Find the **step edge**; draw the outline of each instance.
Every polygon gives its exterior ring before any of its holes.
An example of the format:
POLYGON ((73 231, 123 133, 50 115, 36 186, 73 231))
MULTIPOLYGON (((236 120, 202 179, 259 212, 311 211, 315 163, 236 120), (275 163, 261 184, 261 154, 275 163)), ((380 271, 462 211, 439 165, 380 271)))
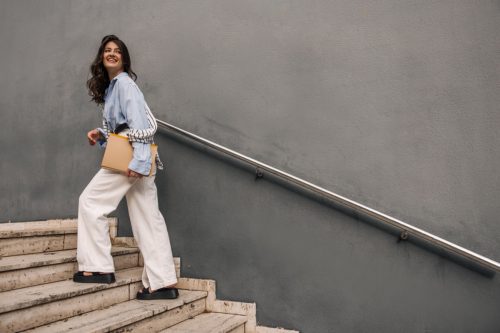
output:
MULTIPOLYGON (((8 304, 0 308, 0 314, 6 313, 18 310, 58 301, 87 294, 118 287, 141 281, 142 275, 142 267, 134 267, 117 271, 116 273, 136 270, 131 277, 123 278, 122 280, 118 280, 114 283, 110 284, 77 284, 82 285, 82 289, 78 289, 68 292, 57 294, 51 294, 47 296, 42 296, 32 301, 27 301, 18 303, 8 304)), ((63 280, 44 284, 1 292, 0 295, 10 292, 19 291, 24 289, 31 288, 36 289, 51 284, 61 284, 72 280, 63 280)))
POLYGON ((256 303, 243 302, 224 300, 219 300, 215 299, 210 307, 210 312, 227 313, 227 314, 242 315, 247 316, 247 321, 245 324, 245 332, 252 333, 256 332, 257 319, 256 321, 256 303))
MULTIPOLYGON (((39 267, 48 266, 65 263, 77 261, 76 253, 73 255, 68 254, 68 256, 55 259, 39 260, 29 261, 22 263, 14 264, 2 265, 2 259, 0 256, 0 273, 5 272, 25 269, 39 267)), ((126 247, 112 247, 111 256, 119 256, 138 253, 140 252, 138 248, 126 247)), ((47 255, 49 259, 50 254, 54 253, 63 252, 74 252, 76 249, 72 249, 68 250, 54 251, 47 252, 33 253, 21 255, 17 255, 5 257, 3 258, 9 258, 16 257, 20 259, 21 257, 28 256, 47 255)))
MULTIPOLYGON (((77 234, 77 219, 49 219, 47 220, 43 220, 19 222, 6 222, 0 223, 0 239, 19 238, 25 237, 46 236, 56 235, 73 234, 77 234)), ((110 233, 112 237, 116 237, 116 232, 118 221, 118 217, 107 217, 110 228, 110 233)))
MULTIPOLYGON (((202 300, 206 296, 206 292, 196 291, 187 291, 190 293, 199 293, 196 298, 186 302, 185 300, 180 304, 170 307, 166 307, 158 303, 146 303, 149 301, 143 301, 135 299, 119 303, 114 304, 106 308, 117 308, 117 312, 119 312, 119 307, 125 303, 134 303, 138 302, 140 306, 137 308, 142 308, 143 314, 137 316, 131 321, 113 321, 114 316, 109 317, 110 321, 106 327, 101 327, 100 330, 104 329, 106 331, 119 329, 148 318, 152 318, 165 312, 171 311, 186 305, 202 300), (145 317, 144 314, 148 314, 145 317)), ((89 317, 93 314, 103 310, 104 309, 97 309, 82 314, 57 321, 30 329, 24 332, 35 332, 40 329, 55 325, 58 323, 66 323, 71 320, 77 320, 78 317, 83 316, 89 317)))

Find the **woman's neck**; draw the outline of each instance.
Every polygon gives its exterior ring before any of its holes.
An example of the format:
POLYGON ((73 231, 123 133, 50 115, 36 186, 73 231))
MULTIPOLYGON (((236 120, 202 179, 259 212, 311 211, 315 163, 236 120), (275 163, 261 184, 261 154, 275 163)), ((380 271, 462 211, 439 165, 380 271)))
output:
POLYGON ((110 81, 114 79, 113 78, 117 76, 118 75, 123 72, 123 69, 119 69, 121 70, 113 71, 115 72, 108 71, 108 76, 110 81))

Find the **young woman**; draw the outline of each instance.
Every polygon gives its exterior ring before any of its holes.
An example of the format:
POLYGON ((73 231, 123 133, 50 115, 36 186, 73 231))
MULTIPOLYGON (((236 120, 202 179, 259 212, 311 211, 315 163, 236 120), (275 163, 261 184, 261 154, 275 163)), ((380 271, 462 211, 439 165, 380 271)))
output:
MULTIPOLYGON (((164 219, 158 207, 157 190, 154 182, 156 169, 151 172, 152 160, 150 146, 157 128, 156 121, 135 81, 137 77, 131 68, 131 60, 126 46, 116 35, 108 35, 103 38, 95 59, 91 66, 91 77, 87 82, 89 93, 95 103, 102 107, 103 127, 94 129, 88 132, 87 137, 90 144, 105 147, 107 138, 111 132, 127 136, 133 147, 133 156, 126 175, 101 168, 79 197, 77 258, 79 270, 73 277, 74 282, 93 283, 115 283, 113 259, 110 252, 111 248, 107 215, 115 210, 122 198, 126 196, 133 234, 144 258, 144 268, 142 276, 143 287, 137 294, 137 299, 169 299, 178 297, 178 290, 174 287, 177 282, 175 267, 169 238, 164 219)), ((161 161, 155 156, 158 169, 162 169, 161 161)))

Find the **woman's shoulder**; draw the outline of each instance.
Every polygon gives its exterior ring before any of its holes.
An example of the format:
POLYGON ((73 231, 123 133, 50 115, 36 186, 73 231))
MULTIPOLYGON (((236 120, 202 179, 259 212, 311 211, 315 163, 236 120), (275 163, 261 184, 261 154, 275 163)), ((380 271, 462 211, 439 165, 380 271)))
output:
POLYGON ((127 72, 123 72, 116 76, 117 83, 124 85, 125 84, 129 84, 136 85, 135 81, 129 76, 127 72))
POLYGON ((136 89, 140 92, 140 89, 136 83, 128 74, 124 72, 126 74, 124 75, 120 75, 117 77, 117 81, 116 84, 119 88, 120 89, 126 89, 130 87, 132 87, 136 89))

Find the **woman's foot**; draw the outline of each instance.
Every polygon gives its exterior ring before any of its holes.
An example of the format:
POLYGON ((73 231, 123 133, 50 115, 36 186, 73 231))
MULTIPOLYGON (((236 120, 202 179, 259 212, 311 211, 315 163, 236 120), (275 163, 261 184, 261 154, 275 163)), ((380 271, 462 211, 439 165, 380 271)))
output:
POLYGON ((145 300, 162 299, 174 299, 178 298, 179 294, 177 288, 175 288, 175 284, 169 286, 154 290, 150 287, 148 288, 142 287, 137 293, 137 299, 145 300))
POLYGON ((74 282, 83 283, 103 283, 110 284, 115 282, 115 277, 114 273, 106 273, 92 272, 88 272, 78 271, 78 272, 74 274, 73 279, 74 282))
MULTIPOLYGON (((157 290, 152 290, 151 287, 147 288, 146 289, 144 286, 138 291, 141 293, 145 291, 147 289, 147 293, 148 292, 150 293, 155 291, 157 290)), ((173 288, 177 285, 175 284, 165 287, 164 287, 160 289, 169 288, 173 288)))

